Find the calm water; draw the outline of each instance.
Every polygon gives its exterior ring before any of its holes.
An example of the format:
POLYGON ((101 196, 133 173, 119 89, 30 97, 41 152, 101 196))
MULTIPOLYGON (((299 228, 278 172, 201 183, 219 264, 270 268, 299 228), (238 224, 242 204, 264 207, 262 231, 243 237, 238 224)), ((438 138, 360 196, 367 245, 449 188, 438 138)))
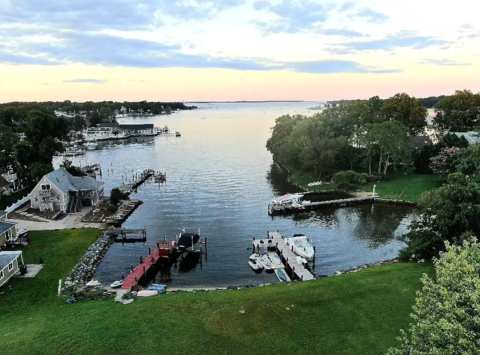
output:
POLYGON ((208 236, 208 261, 187 270, 172 268, 172 286, 221 286, 278 282, 274 274, 254 274, 247 264, 252 237, 266 235, 267 230, 279 230, 285 237, 297 233, 303 233, 310 237, 317 248, 316 274, 329 274, 361 264, 394 258, 403 245, 392 237, 404 234, 409 223, 415 216, 415 211, 407 207, 380 205, 366 205, 272 218, 267 215, 267 207, 273 196, 296 191, 285 183, 285 175, 272 165, 272 158, 265 145, 276 117, 285 114, 314 114, 306 108, 318 103, 302 103, 216 104, 202 104, 208 109, 180 112, 167 116, 119 119, 129 123, 153 123, 158 127, 168 126, 181 132, 182 138, 160 137, 139 140, 131 144, 108 145, 100 150, 87 152, 86 156, 74 159, 74 164, 101 163, 106 191, 121 184, 123 175, 130 178, 137 171, 149 168, 167 171, 167 183, 160 186, 151 181, 130 197, 145 201, 123 225, 127 228, 147 228, 148 240, 146 244, 113 245, 98 269, 96 277, 101 281, 110 282, 129 272, 130 264, 137 265, 141 256, 148 256, 148 247, 154 247, 157 240, 163 238, 164 233, 172 240, 183 228, 194 233, 200 227, 202 236, 208 236))

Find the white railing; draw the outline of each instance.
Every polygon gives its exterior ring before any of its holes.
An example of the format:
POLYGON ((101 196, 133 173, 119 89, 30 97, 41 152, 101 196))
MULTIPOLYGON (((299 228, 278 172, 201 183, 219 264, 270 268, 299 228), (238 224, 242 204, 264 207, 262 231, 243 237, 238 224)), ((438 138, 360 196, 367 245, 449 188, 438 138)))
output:
POLYGON ((19 200, 15 203, 8 207, 7 207, 5 211, 8 213, 10 213, 12 212, 25 203, 29 200, 30 200, 30 194, 29 194, 23 198, 19 200))

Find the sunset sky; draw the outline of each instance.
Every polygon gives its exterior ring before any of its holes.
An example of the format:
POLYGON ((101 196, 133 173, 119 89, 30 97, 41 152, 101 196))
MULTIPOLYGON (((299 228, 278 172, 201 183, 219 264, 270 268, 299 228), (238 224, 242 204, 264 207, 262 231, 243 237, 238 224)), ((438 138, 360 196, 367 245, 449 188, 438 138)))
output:
POLYGON ((327 2, 300 0, 255 1, 245 0, 146 0, 142 1, 124 0, 109 1, 89 0, 0 0, 0 102, 62 100, 83 101, 124 100, 175 101, 278 100, 324 100, 366 98, 376 95, 385 98, 402 91, 417 97, 451 94, 458 88, 480 92, 480 27, 477 8, 471 0, 446 1, 442 0, 365 1, 327 2))

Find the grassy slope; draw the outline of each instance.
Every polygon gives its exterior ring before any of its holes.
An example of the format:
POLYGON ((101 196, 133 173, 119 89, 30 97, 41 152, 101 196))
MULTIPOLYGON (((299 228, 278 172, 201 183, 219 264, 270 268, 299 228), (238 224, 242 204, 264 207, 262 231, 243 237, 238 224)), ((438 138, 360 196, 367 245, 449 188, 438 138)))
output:
POLYGON ((411 264, 397 264, 372 268, 356 273, 308 282, 233 291, 206 293, 180 293, 139 300, 128 306, 116 304, 111 300, 86 302, 67 305, 65 299, 56 296, 58 279, 65 277, 79 260, 89 244, 95 240, 98 231, 76 230, 72 231, 31 233, 32 244, 25 252, 26 262, 35 262, 41 256, 47 265, 34 279, 15 279, 0 291, 0 341, 0 354, 102 354, 109 353, 124 354, 141 353, 184 354, 263 354, 267 353, 294 354, 381 354, 394 343, 400 328, 406 328, 421 274, 433 272, 431 265, 411 264))

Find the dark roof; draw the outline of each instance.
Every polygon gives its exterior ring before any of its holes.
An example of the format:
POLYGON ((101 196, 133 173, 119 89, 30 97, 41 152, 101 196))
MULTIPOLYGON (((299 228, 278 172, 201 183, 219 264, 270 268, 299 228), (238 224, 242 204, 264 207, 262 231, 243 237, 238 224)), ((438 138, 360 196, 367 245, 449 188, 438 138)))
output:
POLYGON ((20 251, 16 251, 18 252, 0 252, 0 270, 4 269, 6 267, 18 257, 22 252, 20 251))
POLYGON ((12 228, 16 225, 15 223, 5 222, 1 221, 3 222, 0 222, 0 234, 12 228))
POLYGON ((60 168, 44 176, 48 179, 60 190, 64 193, 68 193, 68 191, 89 190, 95 190, 99 188, 104 182, 97 181, 93 178, 88 176, 84 177, 74 177, 67 171, 63 168, 60 168))
POLYGON ((154 128, 154 124, 121 124, 120 123, 119 128, 123 129, 136 130, 152 129, 154 128))
POLYGON ((7 215, 7 212, 2 210, 0 210, 0 218, 7 215))
POLYGON ((413 137, 412 137, 410 142, 409 145, 412 148, 418 148, 420 149, 427 145, 432 145, 433 143, 429 136, 415 136, 413 137))
POLYGON ((97 124, 97 127, 100 128, 104 128, 108 127, 113 128, 117 128, 119 126, 118 122, 104 122, 106 123, 101 123, 97 124))

